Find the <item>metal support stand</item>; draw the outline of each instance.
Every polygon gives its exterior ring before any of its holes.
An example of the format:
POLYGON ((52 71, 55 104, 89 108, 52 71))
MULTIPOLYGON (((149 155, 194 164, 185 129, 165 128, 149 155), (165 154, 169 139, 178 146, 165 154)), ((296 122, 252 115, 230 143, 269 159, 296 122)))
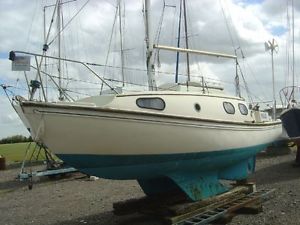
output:
POLYGON ((37 144, 36 145, 28 160, 28 158, 31 142, 26 149, 26 153, 23 160, 20 172, 18 176, 19 180, 22 181, 28 181, 28 186, 31 191, 33 184, 33 178, 35 177, 39 177, 46 176, 51 177, 64 174, 73 172, 77 172, 77 169, 67 166, 62 162, 55 159, 52 153, 45 146, 37 144), (37 171, 32 171, 32 168, 33 160, 38 161, 38 159, 42 152, 44 152, 46 165, 46 169, 45 170, 37 171), (29 172, 26 172, 26 165, 29 165, 29 172))

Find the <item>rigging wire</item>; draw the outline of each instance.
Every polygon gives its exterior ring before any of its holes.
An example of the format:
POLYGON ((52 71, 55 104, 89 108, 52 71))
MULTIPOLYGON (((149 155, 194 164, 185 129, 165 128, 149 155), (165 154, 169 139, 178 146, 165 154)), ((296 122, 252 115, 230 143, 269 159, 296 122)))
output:
POLYGON ((30 35, 32 31, 33 26, 33 22, 36 21, 37 12, 39 7, 38 6, 38 0, 36 0, 35 4, 36 2, 34 13, 30 23, 30 27, 28 31, 26 43, 25 45, 27 47, 25 48, 27 52, 28 49, 28 45, 30 41, 31 36, 30 35))
POLYGON ((109 4, 115 8, 117 7, 117 6, 113 4, 110 0, 104 0, 105 2, 109 4))
MULTIPOLYGON (((119 81, 114 79, 115 82, 119 82, 119 81)), ((169 71, 170 76, 171 74, 174 75, 174 73, 170 73, 169 71)), ((187 75, 180 74, 180 75, 185 76, 187 75)), ((110 66, 107 66, 107 62, 106 65, 103 65, 108 67, 110 66)), ((67 24, 66 27, 65 25, 63 29, 66 28, 67 24)), ((111 67, 114 68, 118 68, 116 67, 111 67)), ((199 76, 194 76, 197 77, 199 78, 199 76)), ((63 30, 59 31, 62 32, 62 31, 63 30)), ((160 37, 160 32, 159 35, 160 37)), ((145 71, 147 70, 142 70, 145 71)), ((88 2, 88 1, 87 0, 87 2, 88 2)), ((164 4, 165 4, 165 3, 164 2, 164 4)), ((73 18, 72 17, 72 19, 73 19, 73 18)), ((163 18, 162 17, 162 19, 163 19, 163 18)), ((70 21, 69 20, 69 22, 70 22, 70 21)), ((159 39, 159 38, 158 37, 158 39, 159 39)), ((69 79, 68 78, 68 80, 69 80, 69 79)), ((107 80, 108 80, 108 79, 107 78, 107 80)), ((111 78, 111 80, 112 80, 112 79, 111 78)), ((140 84, 140 86, 141 86, 141 85, 140 84)), ((145 84, 145 86, 146 86, 146 85, 145 84)))
MULTIPOLYGON (((203 72, 201 66, 200 60, 196 60, 196 56, 192 54, 191 55, 191 61, 195 62, 196 65, 201 77, 203 77, 203 72)), ((192 21, 191 16, 190 14, 187 14, 187 20, 189 27, 192 27, 193 23, 190 21, 192 21)), ((195 40, 190 38, 190 43, 191 49, 195 49, 195 46, 198 46, 195 44, 195 40)), ((192 10, 192 6, 190 2, 189 1, 185 2, 187 3, 187 10, 191 12, 192 10)), ((190 32, 189 37, 192 37, 193 35, 193 29, 190 29, 189 34, 190 32)))
POLYGON ((117 6, 115 8, 115 14, 112 27, 110 36, 109 41, 108 49, 105 61, 104 68, 104 76, 106 73, 106 69, 108 62, 109 57, 111 50, 112 41, 115 27, 117 19, 118 13, 118 8, 120 5, 120 0, 117 0, 117 6))
MULTIPOLYGON (((176 20, 174 19, 172 23, 172 30, 171 28, 172 33, 171 33, 170 37, 173 37, 168 39, 170 40, 169 46, 170 44, 170 46, 174 46, 175 44, 176 38, 173 38, 174 37, 175 37, 176 28, 175 27, 176 20)), ((173 13, 173 14, 172 18, 176 18, 177 7, 176 5, 172 7, 174 8, 173 13)), ((173 5, 169 5, 167 6, 171 6, 173 5)))
MULTIPOLYGON (((292 14, 292 74, 293 88, 295 85, 295 34, 294 17, 294 0, 291 0, 292 14)), ((292 100, 294 100, 294 88, 293 91, 292 100)), ((298 76, 297 78, 297 84, 298 82, 298 76)))
MULTIPOLYGON (((250 92, 252 96, 253 96, 260 101, 252 101, 253 104, 258 103, 262 103, 266 104, 267 107, 269 105, 265 103, 273 102, 271 101, 265 101, 263 100, 259 97, 254 94, 255 93, 250 92)), ((70 89, 66 89, 65 91, 71 93, 88 96, 92 96, 92 94, 82 93, 84 92, 75 91, 70 89)), ((98 88, 87 88, 89 87, 81 88, 77 88, 76 86, 76 90, 93 90, 98 90, 98 88)), ((9 86, 7 87, 19 90, 25 91, 28 89, 24 88, 20 88, 13 86, 9 86)), ((142 87, 148 88, 148 85, 144 85, 133 83, 127 82, 127 83, 142 87)), ((171 90, 172 88, 177 86, 177 84, 174 84, 174 86, 169 88, 160 88, 160 90, 171 90)), ((108 81, 121 82, 123 81, 111 79, 106 79, 108 81)), ((14 95, 15 97, 15 93, 9 90, 9 91, 13 97, 14 95)), ((241 88, 245 89, 247 88, 242 85, 241 84, 241 88)), ((53 78, 57 78, 59 77, 53 76, 53 78)), ((54 87, 47 87, 50 88, 54 89, 54 87)), ((101 84, 99 82, 95 84, 101 84)), ((83 81, 81 82, 85 82, 87 81, 83 81)), ((69 95, 68 95, 69 97, 71 96, 69 95)), ((74 100, 73 97, 72 100, 74 100)), ((231 82, 230 84, 232 84, 231 82)), ((132 91, 134 91, 133 89, 132 91)))
MULTIPOLYGON (((237 34, 235 29, 233 29, 234 32, 231 31, 229 27, 229 24, 227 20, 230 20, 230 23, 233 24, 233 20, 231 15, 229 6, 228 5, 226 0, 224 2, 223 0, 224 5, 223 3, 222 5, 222 0, 219 0, 220 4, 223 14, 224 18, 226 22, 226 26, 229 33, 230 37, 233 47, 234 47, 234 38, 239 46, 236 49, 235 47, 235 51, 239 49, 240 50, 243 61, 247 66, 248 67, 253 78, 257 86, 259 86, 261 92, 265 99, 267 96, 264 90, 266 90, 265 89, 257 79, 254 73, 253 72, 252 67, 245 56, 238 34, 237 34), (226 16, 224 7, 228 13, 229 11, 228 18, 226 16), (235 38, 233 36, 233 34, 235 34, 235 38)), ((246 81, 243 77, 243 82, 247 82, 246 81)), ((244 84, 247 86, 249 85, 244 84)))
MULTIPOLYGON (((72 81, 76 81, 88 83, 95 84, 101 84, 101 82, 91 82, 86 80, 82 80, 73 78, 61 78, 63 79, 72 81)), ((205 77, 205 79, 210 80, 216 82, 220 82, 221 80, 208 77, 205 77)), ((163 73, 165 75, 175 76, 174 75, 174 73, 172 72, 160 72, 163 73)), ((228 83, 232 84, 233 83, 228 81, 222 80, 223 83, 228 83)), ((180 73, 179 76, 187 76, 186 74, 180 73)), ((110 80, 111 78, 106 77, 102 77, 106 80, 110 80)), ((194 74, 193 77, 200 78, 198 75, 194 74)), ((140 71, 146 72, 145 70, 139 69, 137 70, 140 71)), ((58 78, 58 76, 52 75, 51 75, 52 77, 57 78, 58 78)), ((122 82, 120 81, 122 80, 115 80, 111 79, 114 81, 122 82)), ((136 83, 131 83, 134 84, 138 84, 136 83)), ((128 83, 127 81, 126 83, 128 83)))
POLYGON ((290 57, 291 39, 290 41, 291 35, 290 18, 289 5, 289 1, 287 1, 286 4, 286 21, 287 29, 286 44, 286 71, 285 82, 285 86, 288 86, 289 81, 290 77, 290 57))
POLYGON ((237 65, 239 70, 245 86, 245 90, 247 94, 248 100, 249 98, 250 103, 253 103, 253 100, 251 96, 251 92, 250 92, 246 81, 242 70, 239 63, 237 65))
POLYGON ((44 39, 45 43, 43 44, 47 45, 47 47, 51 44, 47 44, 49 39, 50 34, 54 21, 55 13, 57 9, 58 5, 60 1, 61 0, 57 0, 55 5, 54 8, 51 18, 50 24, 48 30, 46 37, 45 41, 44 39))
POLYGON ((236 53, 235 49, 236 50, 232 34, 231 30, 228 23, 227 17, 225 13, 224 8, 222 4, 222 0, 219 0, 219 4, 221 5, 221 8, 225 23, 226 27, 227 30, 230 38, 234 53, 235 51, 236 53))
POLYGON ((122 84, 123 88, 125 85, 124 80, 125 82, 124 65, 125 61, 124 60, 124 45, 123 47, 124 42, 123 33, 124 33, 122 13, 122 9, 121 4, 122 3, 120 0, 118 9, 119 19, 119 28, 120 48, 120 52, 121 68, 121 74, 123 82, 122 84))
MULTIPOLYGON (((163 6, 161 14, 159 21, 158 28, 156 32, 155 39, 154 37, 154 41, 157 45, 159 43, 162 27, 164 16, 166 5, 165 0, 163 0, 163 6)), ((154 56, 154 60, 153 60, 154 62, 157 61, 158 67, 159 68, 161 67, 159 55, 160 51, 159 48, 156 52, 155 50, 154 56)))
MULTIPOLYGON (((89 2, 91 0, 87 0, 82 6, 75 14, 66 24, 66 25, 62 27, 62 28, 48 44, 49 47, 59 35, 66 29, 69 25, 77 16, 85 7, 89 2)), ((73 0, 75 1, 77 0, 73 0)))
MULTIPOLYGON (((245 58, 242 50, 240 46, 236 48, 235 45, 233 38, 232 32, 229 26, 228 20, 221 0, 219 0, 219 3, 221 7, 221 9, 224 19, 227 31, 229 35, 231 43, 234 52, 237 57, 237 52, 238 48, 241 52, 243 60, 245 58)), ((245 85, 245 87, 246 93, 250 102, 252 102, 252 98, 251 98, 247 83, 246 82, 245 78, 239 63, 238 64, 238 60, 237 62, 237 66, 241 74, 243 81, 245 85)), ((238 74, 237 74, 235 79, 236 83, 236 91, 239 96, 241 95, 240 91, 238 74)))
MULTIPOLYGON (((159 44, 161 36, 161 33, 165 16, 166 10, 166 8, 170 8, 175 9, 174 12, 176 12, 176 6, 174 5, 166 4, 166 1, 164 0, 163 3, 163 5, 159 21, 158 26, 154 40, 155 43, 158 44, 159 44)), ((160 75, 161 62, 160 61, 160 50, 158 49, 157 48, 155 52, 154 50, 154 60, 152 61, 157 62, 157 64, 158 70, 156 71, 158 76, 160 75)), ((173 25, 174 27, 174 22, 173 25)))
MULTIPOLYGON (((181 28, 182 10, 182 6, 183 2, 184 1, 180 0, 180 8, 179 17, 178 28, 177 39, 178 37, 177 42, 177 48, 181 47, 180 46, 180 42, 181 28)), ((176 66, 175 79, 175 83, 178 83, 178 75, 179 67, 180 53, 181 52, 177 51, 176 56, 176 66)))

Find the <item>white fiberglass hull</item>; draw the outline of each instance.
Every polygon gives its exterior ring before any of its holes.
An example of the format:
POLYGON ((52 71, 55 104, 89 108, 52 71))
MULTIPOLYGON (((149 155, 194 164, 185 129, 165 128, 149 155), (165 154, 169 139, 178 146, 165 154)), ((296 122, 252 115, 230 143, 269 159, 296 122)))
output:
POLYGON ((215 194, 224 192, 226 188, 220 183, 219 179, 237 180, 244 179, 255 169, 255 154, 280 137, 282 133, 281 121, 270 122, 264 121, 256 122, 257 112, 248 112, 242 99, 230 97, 193 94, 171 94, 159 94, 123 95, 115 97, 94 97, 74 103, 44 103, 25 101, 20 103, 24 116, 30 125, 32 135, 35 140, 41 142, 68 164, 78 169, 84 173, 110 179, 137 179, 144 192, 148 195, 159 193, 167 193, 178 188, 183 191, 193 200, 198 200, 215 194), (140 99, 164 102, 164 104, 138 105, 140 99), (232 112, 225 108, 229 103, 237 110, 232 112), (163 107, 162 111, 147 108, 158 106, 163 107), (194 189, 200 191, 194 193, 194 189))
POLYGON ((280 123, 272 122, 264 124, 256 125, 249 123, 239 123, 219 121, 172 117, 172 116, 151 115, 114 110, 92 110, 87 108, 77 109, 70 107, 40 107, 36 104, 29 106, 23 106, 24 113, 32 128, 35 135, 35 139, 42 142, 56 154, 78 154, 109 155, 132 155, 171 154, 218 151, 241 148, 270 143, 279 138, 282 132, 280 123))

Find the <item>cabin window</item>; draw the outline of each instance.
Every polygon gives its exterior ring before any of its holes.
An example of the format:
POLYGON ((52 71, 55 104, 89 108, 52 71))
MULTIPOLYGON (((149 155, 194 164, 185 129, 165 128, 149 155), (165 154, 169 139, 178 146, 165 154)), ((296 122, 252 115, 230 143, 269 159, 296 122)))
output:
POLYGON ((240 113, 243 115, 248 115, 248 110, 246 106, 247 105, 245 105, 241 103, 238 104, 238 105, 240 113))
POLYGON ((228 114, 234 114, 235 113, 235 109, 232 103, 228 102, 223 102, 223 106, 225 110, 228 114))
POLYGON ((197 112, 200 112, 201 108, 200 104, 196 103, 195 103, 194 107, 197 112))
POLYGON ((151 109, 158 110, 164 110, 165 106, 165 103, 163 99, 159 98, 138 98, 136 101, 137 106, 141 108, 151 109))

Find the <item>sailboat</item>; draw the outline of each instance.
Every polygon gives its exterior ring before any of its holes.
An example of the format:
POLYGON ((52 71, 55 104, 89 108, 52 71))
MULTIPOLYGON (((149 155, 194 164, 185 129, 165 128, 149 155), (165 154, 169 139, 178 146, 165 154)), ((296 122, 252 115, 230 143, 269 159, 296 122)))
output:
MULTIPOLYGON (((147 196, 168 193, 175 191, 182 192, 193 201, 200 200, 224 192, 229 189, 219 180, 244 180, 255 168, 255 155, 264 149, 281 135, 282 131, 281 122, 270 120, 256 108, 249 108, 244 98, 226 94, 222 87, 193 82, 170 84, 156 85, 153 62, 152 58, 154 49, 205 55, 209 57, 223 57, 237 60, 237 56, 176 47, 153 45, 149 30, 150 0, 144 0, 146 32, 147 60, 146 61, 149 91, 135 92, 122 92, 111 86, 99 75, 90 68, 89 64, 69 59, 62 59, 68 62, 80 64, 89 70, 109 87, 109 92, 69 102, 63 101, 49 102, 43 90, 43 81, 41 77, 43 73, 37 64, 37 79, 31 82, 31 87, 29 100, 19 96, 15 97, 15 105, 20 117, 31 133, 33 139, 47 147, 68 164, 87 174, 109 179, 133 179, 137 181, 147 196), (38 88, 42 91, 43 101, 34 101, 34 94, 38 88)), ((28 56, 58 59, 57 57, 20 51, 10 51, 10 59, 13 63, 17 61, 19 57, 28 56)))
POLYGON ((284 105, 286 105, 286 110, 285 110, 281 113, 280 118, 285 129, 288 135, 291 139, 292 140, 298 144, 300 144, 300 110, 299 101, 295 98, 299 93, 299 87, 295 86, 295 59, 294 52, 295 54, 294 35, 294 7, 293 0, 291 1, 292 15, 292 86, 288 86, 281 89, 280 94, 281 100, 284 105))
POLYGON ((299 87, 294 86, 290 86, 282 89, 280 93, 282 93, 283 94, 281 95, 286 96, 286 103, 287 101, 288 103, 285 110, 280 114, 280 119, 282 120, 282 124, 290 140, 296 143, 297 145, 300 144, 300 108, 299 103, 294 97, 294 93, 298 93, 299 91, 299 87), (285 94, 289 92, 293 94, 289 97, 285 94))

